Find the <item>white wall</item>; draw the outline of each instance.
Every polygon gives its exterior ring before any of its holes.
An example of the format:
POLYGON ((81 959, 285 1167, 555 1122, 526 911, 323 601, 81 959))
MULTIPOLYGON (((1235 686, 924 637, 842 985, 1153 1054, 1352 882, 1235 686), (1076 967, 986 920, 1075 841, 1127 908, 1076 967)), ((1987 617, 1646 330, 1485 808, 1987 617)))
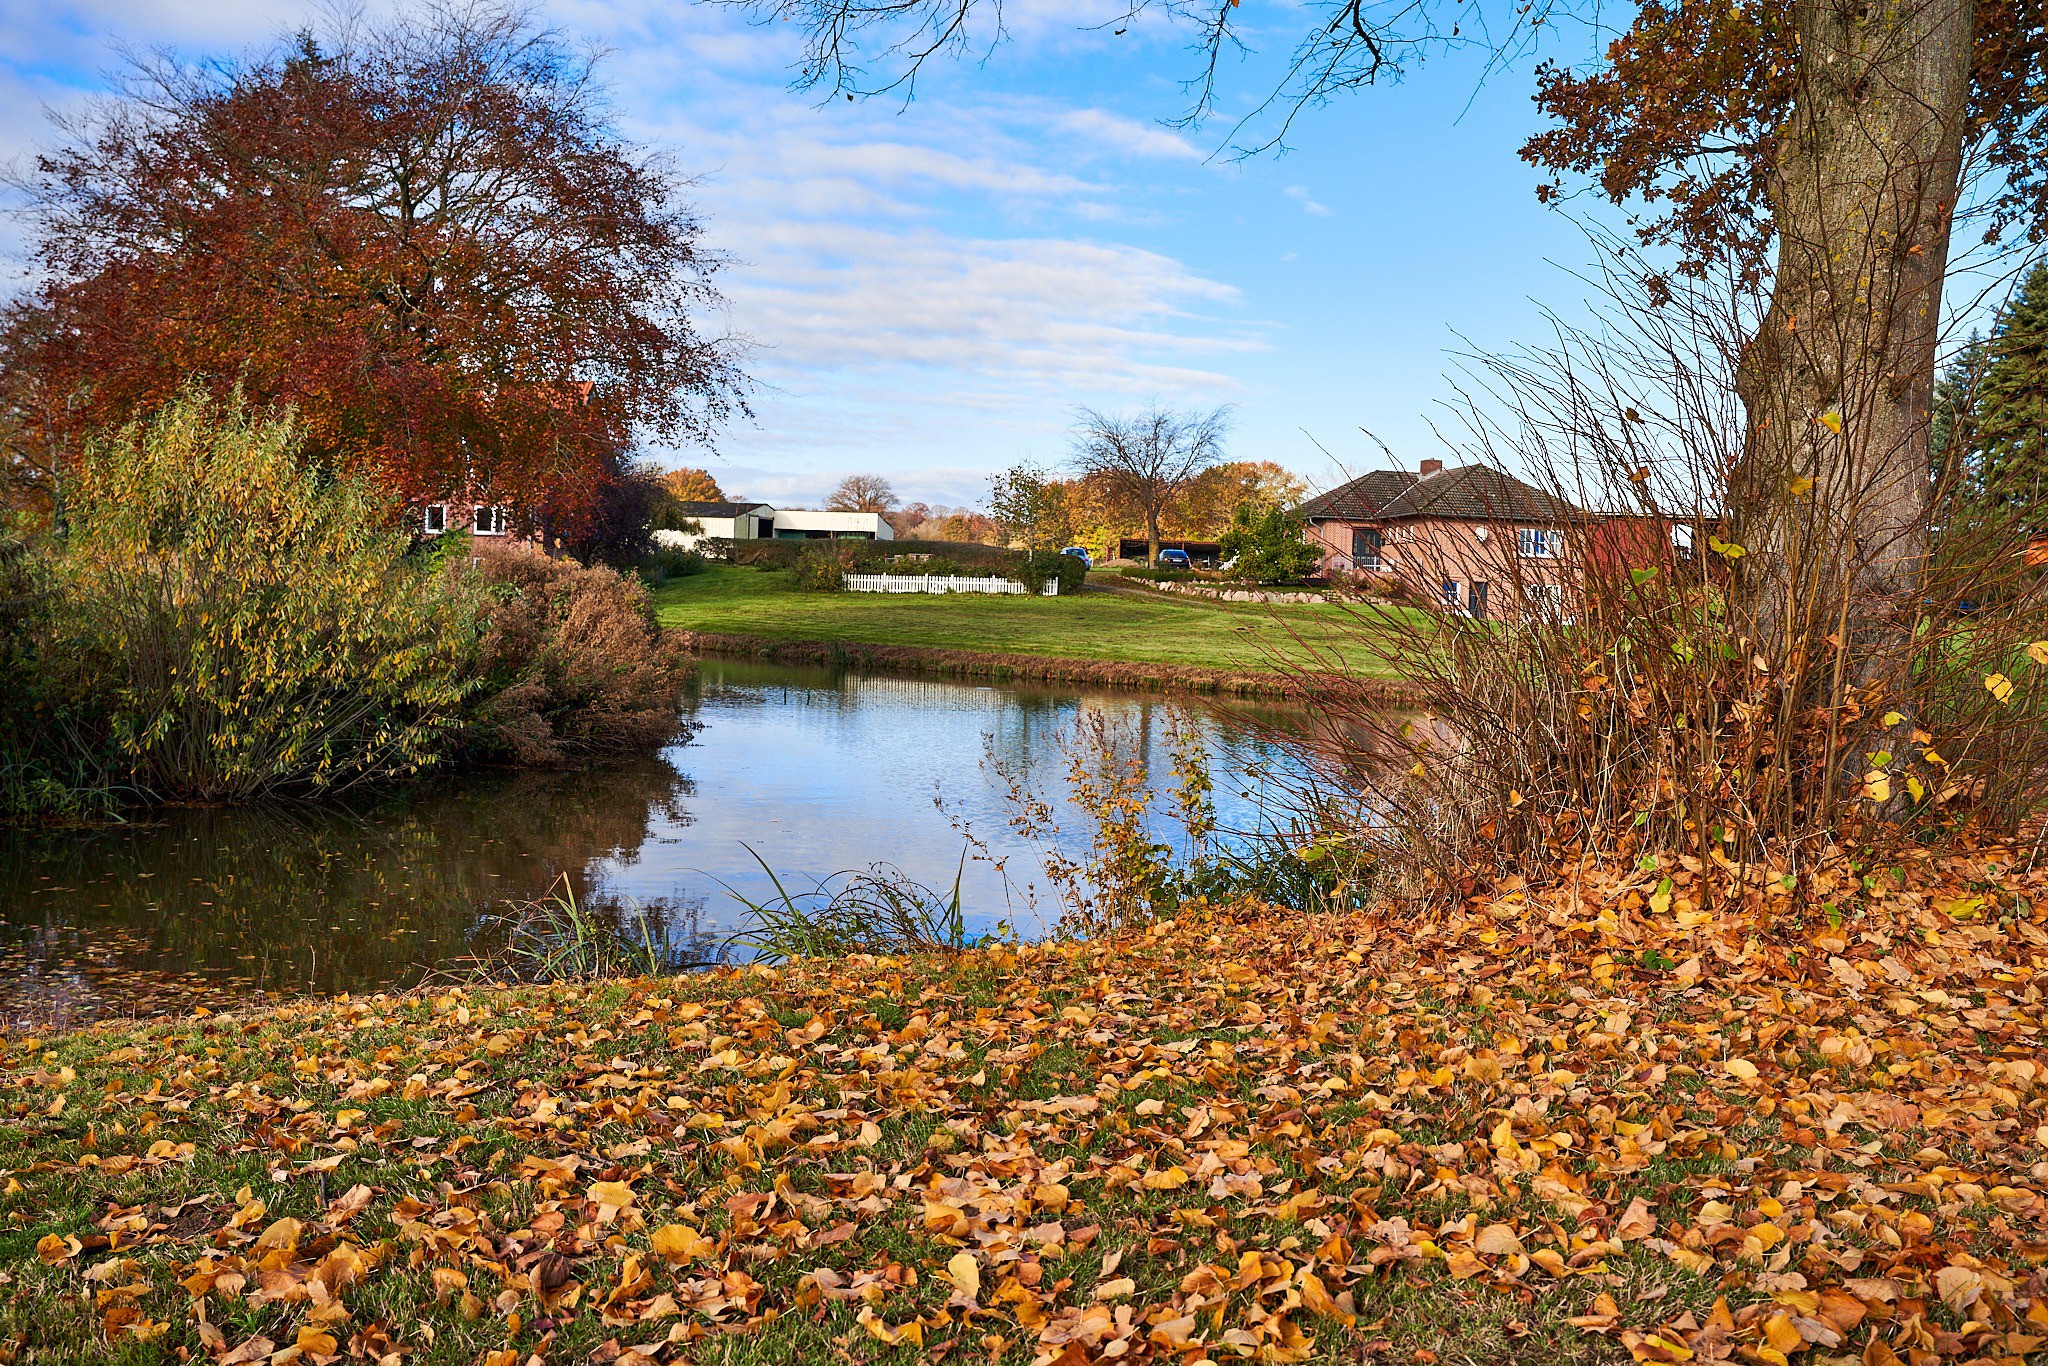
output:
POLYGON ((826 532, 834 534, 866 534, 880 540, 894 540, 893 529, 879 513, 787 510, 777 508, 773 513, 775 533, 779 536, 783 531, 826 532))

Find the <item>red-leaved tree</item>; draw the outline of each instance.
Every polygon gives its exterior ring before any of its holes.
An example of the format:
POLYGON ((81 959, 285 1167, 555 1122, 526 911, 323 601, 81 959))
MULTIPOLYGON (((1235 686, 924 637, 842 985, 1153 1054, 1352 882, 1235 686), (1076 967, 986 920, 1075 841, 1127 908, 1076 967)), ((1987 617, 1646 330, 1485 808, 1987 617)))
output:
MULTIPOLYGON (((347 22, 241 61, 188 68, 161 57, 133 62, 117 95, 62 126, 62 145, 36 158, 24 179, 45 283, 8 317, 5 358, 20 450, 73 451, 83 431, 127 421, 195 385, 297 410, 312 453, 341 467, 366 468, 404 500, 470 497, 574 518, 636 436, 698 440, 745 401, 733 343, 702 330, 716 267, 670 168, 614 130, 589 63, 521 10, 457 4, 433 6, 371 27, 347 22)), ((61 511, 62 459, 54 455, 43 474, 61 511)))

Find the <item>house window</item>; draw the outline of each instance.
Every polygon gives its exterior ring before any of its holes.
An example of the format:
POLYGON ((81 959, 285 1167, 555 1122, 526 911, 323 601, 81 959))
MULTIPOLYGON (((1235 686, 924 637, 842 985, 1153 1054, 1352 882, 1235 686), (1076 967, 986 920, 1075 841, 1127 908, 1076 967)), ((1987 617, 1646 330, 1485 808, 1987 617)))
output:
POLYGON ((1474 581, 1470 586, 1467 595, 1467 603, 1468 615, 1475 619, 1483 620, 1488 616, 1490 591, 1490 584, 1485 581, 1474 581))
POLYGON ((476 506, 473 510, 473 531, 479 535, 505 535, 509 528, 509 519, 504 508, 493 506, 476 506))
POLYGON ((1379 529, 1358 527, 1352 530, 1352 557, 1357 569, 1375 571, 1382 569, 1381 553, 1384 545, 1384 535, 1379 529))
POLYGON ((1441 589, 1444 603, 1448 606, 1455 608, 1460 604, 1460 584, 1451 580, 1442 584, 1441 589))
POLYGON ((1563 586, 1558 584, 1531 584, 1526 586, 1527 598, 1534 615, 1545 621, 1569 624, 1569 618, 1565 615, 1563 586))
POLYGON ((447 505, 438 503, 425 506, 423 510, 423 530, 426 535, 438 535, 446 531, 447 505))
POLYGON ((1524 557, 1539 558, 1549 558, 1557 555, 1559 535, 1554 529, 1529 527, 1522 527, 1517 530, 1519 554, 1524 557))

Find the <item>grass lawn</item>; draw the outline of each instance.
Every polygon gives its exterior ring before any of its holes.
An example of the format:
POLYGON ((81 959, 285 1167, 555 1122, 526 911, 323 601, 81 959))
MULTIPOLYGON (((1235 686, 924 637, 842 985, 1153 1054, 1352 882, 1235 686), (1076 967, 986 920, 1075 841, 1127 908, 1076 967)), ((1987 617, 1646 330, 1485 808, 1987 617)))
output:
POLYGON ((790 572, 716 566, 699 575, 672 582, 654 594, 662 625, 692 630, 746 634, 781 640, 817 640, 1260 671, 1274 670, 1278 661, 1303 658, 1301 640, 1333 652, 1354 670, 1377 676, 1390 672, 1370 649, 1357 618, 1343 607, 1216 603, 1136 590, 1061 597, 803 592, 794 587, 790 572))
POLYGON ((2037 990, 2048 969, 2048 879, 2008 849, 1914 866, 1911 888, 1861 906, 1843 892, 1847 930, 1788 914, 1702 911, 1680 863, 1602 868, 1445 913, 1420 935, 1408 906, 1339 917, 1198 907, 1125 938, 904 958, 863 957, 601 984, 447 989, 0 1041, 0 1360, 22 1366, 89 1361, 487 1363, 981 1363, 985 1366, 1273 1362, 1570 1365, 1585 1362, 2022 1363, 2048 1342, 2048 1231, 2037 990), (1979 883, 1983 918, 1959 923, 1922 902, 1979 883), (1675 893, 1668 913, 1641 904, 1661 872, 1675 893))

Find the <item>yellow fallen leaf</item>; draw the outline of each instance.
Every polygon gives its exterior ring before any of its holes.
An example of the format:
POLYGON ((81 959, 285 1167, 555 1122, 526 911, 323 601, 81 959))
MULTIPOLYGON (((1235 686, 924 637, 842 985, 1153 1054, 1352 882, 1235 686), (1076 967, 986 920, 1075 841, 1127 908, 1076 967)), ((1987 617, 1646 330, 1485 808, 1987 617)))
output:
POLYGON ((1093 1298, 1099 1301, 1132 1296, 1136 1288, 1134 1279, 1127 1277, 1119 1277, 1099 1284, 1094 1289, 1093 1298))
POLYGON ((302 1353, 315 1356, 332 1356, 338 1353, 339 1345, 335 1335, 315 1327, 307 1326, 299 1329, 296 1340, 296 1346, 302 1353))
POLYGON ((709 1257, 716 1251, 716 1243, 686 1224, 668 1224, 653 1231, 649 1243, 656 1254, 670 1261, 698 1260, 709 1257))
POLYGON ((1843 419, 1839 411, 1835 409, 1830 409, 1818 415, 1815 420, 1839 436, 1843 429, 1843 419))
POLYGON ((2027 648, 2026 653, 2030 661, 2037 665, 2048 666, 2048 639, 2031 643, 2027 648))
POLYGON ((1881 770, 1871 770, 1864 775, 1861 796, 1875 802, 1884 802, 1889 800, 1891 794, 1889 774, 1881 770))
POLYGON ((1725 1070, 1731 1075, 1743 1081, 1755 1081, 1760 1073, 1754 1063, 1742 1058, 1731 1058, 1724 1063, 1725 1070))
POLYGON ((2015 687, 2010 679, 2001 673, 1991 673, 1984 677, 1984 687, 2002 704, 2008 704, 2015 687))
POLYGON ((980 1278, 978 1265, 974 1257, 966 1252, 959 1252, 949 1260, 947 1267, 948 1274, 957 1290, 970 1299, 977 1299, 980 1289, 980 1278))
POLYGON ((636 1196, 630 1186, 622 1182, 610 1181, 601 1181, 592 1184, 588 1191, 589 1199, 600 1206, 621 1209, 627 1208, 635 1202, 636 1196))

